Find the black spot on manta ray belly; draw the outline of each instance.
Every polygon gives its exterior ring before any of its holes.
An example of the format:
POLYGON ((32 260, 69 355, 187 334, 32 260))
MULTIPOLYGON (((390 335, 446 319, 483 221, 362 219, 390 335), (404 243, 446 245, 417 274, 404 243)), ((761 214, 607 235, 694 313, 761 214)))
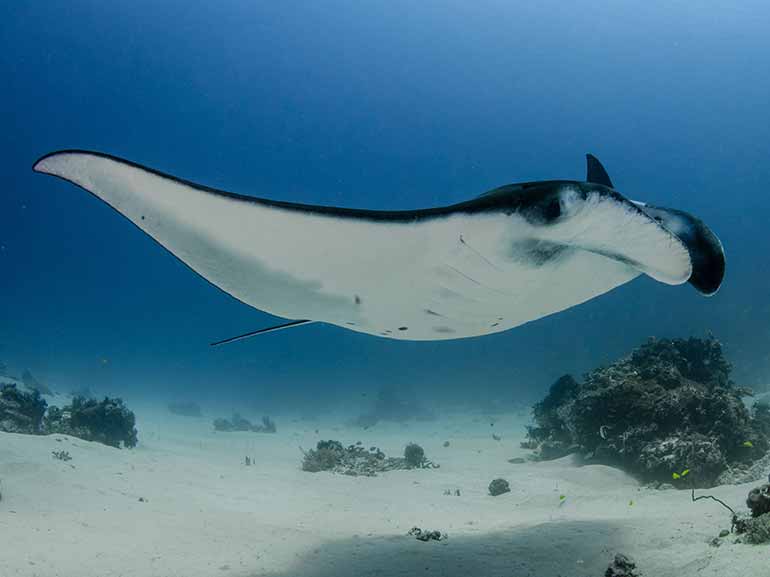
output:
POLYGON ((446 326, 435 326, 434 328, 433 326, 433 331, 437 333, 449 334, 457 332, 453 328, 446 326))
POLYGON ((444 316, 430 309, 425 309, 425 313, 428 315, 435 316, 439 316, 437 317, 444 316))
POLYGON ((354 295, 354 301, 356 305, 360 305, 362 301, 359 295, 355 294, 357 295, 354 295))
POLYGON ((400 331, 404 331, 408 330, 408 327, 404 326, 400 326, 402 327, 398 327, 399 332, 400 331))

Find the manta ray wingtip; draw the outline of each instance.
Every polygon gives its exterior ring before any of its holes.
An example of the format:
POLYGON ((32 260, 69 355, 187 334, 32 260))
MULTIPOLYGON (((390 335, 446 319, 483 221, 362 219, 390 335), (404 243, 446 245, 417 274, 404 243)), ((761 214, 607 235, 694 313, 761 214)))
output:
POLYGON ((108 159, 119 160, 118 158, 107 154, 83 149, 60 149, 45 154, 37 159, 32 166, 32 171, 40 173, 56 175, 58 174, 50 168, 51 161, 69 156, 86 156, 108 158, 108 159))
POLYGON ((35 160, 31 167, 34 172, 42 173, 46 173, 45 166, 45 161, 58 153, 58 151, 52 152, 39 157, 37 160, 35 160))
POLYGON ((63 149, 50 152, 38 158, 32 165, 32 171, 45 174, 56 174, 50 169, 49 162, 50 160, 69 154, 80 153, 84 153, 88 151, 69 149, 63 149))

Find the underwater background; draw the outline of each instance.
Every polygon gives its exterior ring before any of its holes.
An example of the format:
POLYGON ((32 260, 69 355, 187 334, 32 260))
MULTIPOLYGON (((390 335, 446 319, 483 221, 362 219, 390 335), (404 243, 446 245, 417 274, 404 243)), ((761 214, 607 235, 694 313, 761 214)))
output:
POLYGON ((636 8, 625 2, 253 2, 106 2, 71 1, 5 2, 0 5, 0 108, 4 124, 0 134, 0 358, 17 374, 25 367, 56 389, 91 387, 95 392, 163 402, 177 398, 244 400, 270 411, 346 405, 385 385, 417 390, 424 398, 451 403, 528 403, 538 398, 560 374, 582 372, 627 352, 648 336, 716 335, 735 367, 734 380, 763 390, 770 381, 770 256, 768 234, 770 204, 770 6, 751 0, 725 8, 718 2, 653 1, 636 8), (506 183, 555 178, 584 179, 586 151, 600 157, 619 191, 634 199, 686 210, 703 219, 721 237, 727 256, 726 281, 717 296, 702 299, 690 286, 669 287, 643 277, 583 305, 505 333, 476 339, 439 342, 390 341, 317 324, 213 349, 207 343, 275 323, 275 319, 240 303, 205 282, 100 201, 68 184, 34 174, 30 166, 42 154, 61 148, 85 148, 117 155, 199 183, 236 192, 289 201, 377 209, 408 209, 459 202, 506 183))

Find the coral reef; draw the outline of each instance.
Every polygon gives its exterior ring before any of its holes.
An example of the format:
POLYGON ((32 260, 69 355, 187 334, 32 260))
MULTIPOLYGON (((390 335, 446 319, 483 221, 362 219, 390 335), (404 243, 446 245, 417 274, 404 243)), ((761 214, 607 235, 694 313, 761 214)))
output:
POLYGON ((605 573, 605 577, 641 577, 641 575, 636 569, 636 563, 629 557, 623 554, 616 554, 614 560, 608 567, 605 573))
POLYGON ((61 408, 54 406, 49 407, 37 389, 27 392, 21 391, 13 384, 0 385, 0 431, 30 434, 46 434, 61 433, 117 447, 122 443, 126 447, 134 447, 138 441, 134 413, 125 406, 122 399, 105 397, 102 401, 80 397, 73 398, 72 403, 61 408))
POLYGON ((42 421, 47 405, 46 401, 42 399, 39 391, 35 390, 28 392, 21 391, 13 384, 1 384, 0 389, 0 431, 18 433, 37 434, 41 432, 42 421))
POLYGON ((599 368, 585 375, 582 384, 568 375, 557 380, 544 400, 535 405, 533 412, 536 425, 528 429, 528 440, 523 446, 537 449, 539 458, 551 460, 576 451, 595 461, 622 467, 646 481, 674 482, 684 488, 713 486, 726 470, 746 470, 765 455, 770 447, 762 409, 750 412, 742 400, 750 391, 736 387, 729 378, 731 366, 723 356, 721 346, 713 337, 703 339, 651 339, 628 356, 606 367, 599 368), (688 469, 687 480, 676 475, 688 469))
POLYGON ((760 431, 765 435, 770 437, 770 403, 766 400, 759 400, 754 403, 752 407, 752 415, 755 422, 760 431))
POLYGON ((498 478, 491 481, 488 487, 488 491, 491 496, 498 496, 510 492, 510 486, 508 481, 502 478, 498 478))
POLYGON ((432 413, 412 398, 407 399, 400 396, 393 387, 385 387, 379 390, 377 397, 371 410, 361 415, 356 419, 355 424, 365 429, 372 427, 380 421, 387 421, 402 422, 413 419, 420 420, 429 420, 435 417, 432 413))
POLYGON ((86 440, 99 442, 114 447, 120 447, 122 442, 124 447, 130 448, 137 445, 137 431, 135 427, 135 415, 125 405, 122 399, 105 397, 102 401, 80 397, 74 397, 71 404, 60 409, 56 407, 51 407, 43 419, 43 428, 46 433, 58 433, 70 435, 86 440))
POLYGON ((202 412, 200 406, 194 402, 178 402, 174 403, 169 403, 167 406, 168 411, 177 415, 191 417, 202 417, 202 412))
POLYGON ((249 420, 244 418, 238 413, 233 413, 231 419, 219 418, 214 420, 213 425, 215 430, 223 432, 240 431, 248 431, 262 433, 275 433, 277 430, 275 423, 267 416, 262 416, 262 425, 254 424, 249 420))
POLYGON ((728 466, 719 476, 716 480, 715 485, 736 484, 741 484, 755 482, 760 480, 766 478, 766 472, 770 470, 770 451, 766 455, 747 467, 741 464, 735 467, 728 466))
POLYGON ((420 468, 437 468, 438 466, 426 458, 422 449, 417 445, 422 458, 416 459, 417 451, 413 449, 410 453, 412 460, 408 461, 406 457, 388 457, 376 447, 371 447, 367 450, 359 443, 345 447, 339 442, 334 440, 318 441, 316 448, 303 453, 302 470, 310 472, 328 471, 351 476, 375 476, 379 473, 387 471, 420 468))

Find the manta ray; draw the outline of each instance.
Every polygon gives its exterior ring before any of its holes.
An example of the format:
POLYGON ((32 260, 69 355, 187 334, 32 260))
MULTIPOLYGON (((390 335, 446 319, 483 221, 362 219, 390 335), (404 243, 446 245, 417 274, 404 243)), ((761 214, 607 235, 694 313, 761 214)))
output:
POLYGON ((379 337, 406 340, 440 340, 476 337, 505 331, 580 304, 644 275, 671 286, 689 282, 700 294, 713 295, 724 277, 725 257, 720 240, 701 220, 686 212, 630 200, 616 190, 602 164, 589 153, 586 181, 554 180, 504 185, 465 202, 432 208, 386 211, 301 204, 237 194, 200 185, 108 154, 77 150, 63 150, 43 156, 34 165, 34 171, 57 176, 82 188, 104 201, 213 285, 247 305, 288 320, 281 324, 214 343, 219 344, 279 329, 320 322, 379 337))

